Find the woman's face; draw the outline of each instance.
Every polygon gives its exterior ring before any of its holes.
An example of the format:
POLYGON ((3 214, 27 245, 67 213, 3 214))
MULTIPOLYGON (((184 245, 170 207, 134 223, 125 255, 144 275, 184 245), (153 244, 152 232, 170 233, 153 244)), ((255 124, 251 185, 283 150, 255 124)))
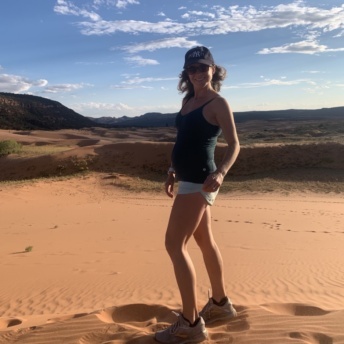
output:
POLYGON ((197 63, 196 63, 187 67, 185 70, 191 82, 194 86, 195 87, 204 87, 208 85, 211 82, 213 75, 215 71, 215 66, 209 66, 205 64, 197 63))

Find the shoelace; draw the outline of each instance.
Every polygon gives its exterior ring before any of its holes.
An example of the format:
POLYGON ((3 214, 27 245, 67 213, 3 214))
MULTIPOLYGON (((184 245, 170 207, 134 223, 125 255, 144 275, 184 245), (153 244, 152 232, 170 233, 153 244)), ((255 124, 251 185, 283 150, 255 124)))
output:
POLYGON ((208 289, 208 302, 204 307, 203 312, 205 313, 209 313, 211 306, 211 301, 210 303, 211 298, 210 289, 208 289))
POLYGON ((211 309, 211 303, 209 300, 208 302, 205 306, 202 312, 202 315, 210 315, 211 309))
POLYGON ((170 329, 170 333, 175 333, 179 326, 180 320, 180 316, 182 316, 178 313, 174 311, 171 312, 176 315, 178 318, 178 320, 172 325, 171 325, 170 329))

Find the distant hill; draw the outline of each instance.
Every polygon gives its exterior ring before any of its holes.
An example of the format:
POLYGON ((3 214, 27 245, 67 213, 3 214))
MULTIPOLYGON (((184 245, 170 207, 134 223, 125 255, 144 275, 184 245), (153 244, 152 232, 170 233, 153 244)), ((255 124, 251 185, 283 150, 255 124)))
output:
POLYGON ((317 109, 313 110, 301 109, 279 110, 265 111, 261 111, 239 112, 235 113, 235 118, 237 123, 255 120, 280 121, 287 121, 289 120, 294 121, 317 120, 344 119, 344 106, 342 107, 338 107, 317 109))
POLYGON ((97 123, 105 125, 112 127, 167 127, 174 126, 175 118, 178 113, 164 114, 156 112, 152 113, 147 113, 139 116, 133 117, 129 117, 125 116, 117 118, 113 117, 89 118, 97 123))
MULTIPOLYGON (((172 113, 164 114, 156 112, 148 113, 134 117, 129 117, 125 116, 117 118, 113 117, 103 117, 99 118, 85 117, 66 107, 60 103, 46 98, 36 96, 20 94, 4 93, 0 93, 0 129, 31 130, 37 129, 46 130, 71 129, 77 129, 96 126, 100 127, 115 128, 136 127, 140 128, 149 127, 174 127, 175 121, 176 113, 172 113)), ((263 111, 235 112, 235 122, 240 123, 257 120, 274 121, 296 121, 319 120, 344 120, 344 107, 336 107, 313 110, 295 110, 263 111)))
POLYGON ((86 127, 94 127, 96 123, 91 120, 62 105, 61 103, 45 98, 36 96, 20 94, 4 93, 0 93, 0 129, 31 130, 37 129, 46 130, 71 129, 78 129, 86 127))
MULTIPOLYGON (((288 110, 262 111, 238 112, 235 113, 235 121, 238 123, 257 120, 276 121, 290 121, 325 120, 344 120, 344 107, 336 107, 334 108, 327 108, 312 110, 293 110, 295 109, 288 110)), ((156 113, 146 113, 146 114, 134 117, 121 117, 117 118, 113 117, 89 118, 97 123, 113 127, 166 127, 174 126, 175 118, 177 114, 175 113, 168 114, 156 113)))

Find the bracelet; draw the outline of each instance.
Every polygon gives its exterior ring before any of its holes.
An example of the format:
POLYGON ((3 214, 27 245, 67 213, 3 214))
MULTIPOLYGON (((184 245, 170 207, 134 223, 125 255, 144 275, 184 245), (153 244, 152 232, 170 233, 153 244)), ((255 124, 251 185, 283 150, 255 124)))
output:
POLYGON ((172 174, 170 173, 174 174, 175 173, 175 169, 172 167, 170 167, 167 172, 167 174, 172 174))

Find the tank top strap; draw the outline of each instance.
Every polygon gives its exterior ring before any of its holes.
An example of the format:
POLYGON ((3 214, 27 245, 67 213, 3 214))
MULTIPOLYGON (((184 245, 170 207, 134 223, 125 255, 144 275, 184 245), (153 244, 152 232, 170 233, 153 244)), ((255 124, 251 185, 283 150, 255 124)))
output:
MULTIPOLYGON (((191 112, 197 110, 202 110, 204 107, 215 99, 219 97, 218 95, 214 97, 209 100, 199 107, 191 111, 191 112)), ((179 112, 181 115, 181 112, 185 106, 189 101, 191 98, 187 100, 182 106, 179 112)))
POLYGON ((200 107, 203 108, 215 99, 219 97, 217 96, 216 96, 212 98, 206 102, 200 107))

